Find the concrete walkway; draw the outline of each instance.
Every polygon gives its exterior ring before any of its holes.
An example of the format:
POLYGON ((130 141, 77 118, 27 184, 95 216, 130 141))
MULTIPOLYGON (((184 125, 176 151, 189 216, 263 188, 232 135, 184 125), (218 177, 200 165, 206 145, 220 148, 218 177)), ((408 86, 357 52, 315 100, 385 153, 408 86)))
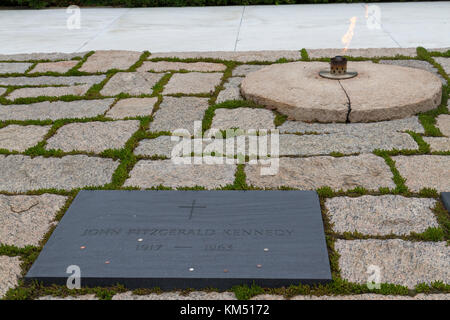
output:
POLYGON ((450 2, 423 2, 419 3, 382 3, 370 6, 366 19, 366 8, 364 4, 344 4, 216 7, 156 8, 81 8, 81 29, 67 29, 66 22, 70 14, 64 9, 34 10, 0 10, 0 54, 42 52, 76 52, 106 49, 147 50, 154 52, 187 51, 235 51, 258 50, 283 50, 307 48, 337 48, 344 47, 341 40, 350 26, 350 18, 356 17, 354 36, 349 48, 404 47, 423 46, 429 48, 450 47, 450 2))

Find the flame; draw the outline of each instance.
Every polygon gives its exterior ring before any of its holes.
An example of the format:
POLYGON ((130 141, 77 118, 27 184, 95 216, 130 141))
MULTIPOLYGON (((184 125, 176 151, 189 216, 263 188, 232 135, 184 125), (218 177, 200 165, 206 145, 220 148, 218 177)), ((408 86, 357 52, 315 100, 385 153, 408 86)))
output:
POLYGON ((368 4, 365 4, 365 18, 368 19, 368 4))
POLYGON ((355 16, 351 18, 350 19, 350 25, 348 29, 346 34, 341 38, 341 42, 345 45, 345 49, 344 47, 343 52, 344 54, 347 50, 350 44, 354 34, 354 30, 356 23, 357 17, 355 16))

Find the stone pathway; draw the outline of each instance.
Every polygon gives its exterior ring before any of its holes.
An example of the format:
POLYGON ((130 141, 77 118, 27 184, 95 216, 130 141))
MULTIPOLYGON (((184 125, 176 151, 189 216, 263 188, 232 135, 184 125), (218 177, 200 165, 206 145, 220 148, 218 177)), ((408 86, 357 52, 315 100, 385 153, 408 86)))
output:
MULTIPOLYGON (((439 192, 450 191, 450 117, 447 104, 430 112, 401 119, 364 123, 310 123, 288 120, 281 114, 244 100, 240 94, 240 84, 246 76, 281 58, 296 60, 303 59, 299 51, 166 53, 155 54, 123 51, 98 51, 94 53, 72 54, 26 54, 0 57, 0 296, 11 296, 26 268, 22 263, 31 253, 28 248, 38 248, 60 218, 79 188, 120 188, 268 189, 287 188, 317 190, 321 197, 327 235, 335 245, 329 249, 339 264, 333 274, 357 286, 366 284, 370 265, 380 269, 381 282, 403 286, 404 291, 393 291, 391 295, 380 295, 375 291, 360 295, 360 289, 346 295, 332 290, 325 296, 295 296, 291 299, 449 299, 450 269, 450 253, 447 245, 450 219, 439 198, 439 192), (279 160, 275 157, 277 148, 266 132, 279 129, 279 160), (421 292, 423 284, 433 287, 429 296, 421 292), (270 156, 257 159, 257 155, 265 156, 265 148, 270 156), (258 142, 259 149, 252 148, 252 142, 258 142), (275 174, 263 175, 275 167, 275 174), (236 141, 246 142, 243 149, 236 141), (236 136, 224 136, 227 130, 236 136)), ((450 57, 435 52, 425 62, 409 49, 349 50, 349 56, 364 57, 374 63, 393 64, 429 71, 437 75, 442 83, 448 82, 450 57), (405 60, 395 58, 394 54, 402 54, 405 60)), ((130 292, 113 294, 113 299, 235 299, 235 293, 200 292, 185 295, 179 292, 140 295, 130 292)), ((308 50, 309 58, 328 56, 330 50, 308 50)), ((254 299, 281 299, 283 295, 261 294, 254 299)), ((92 293, 68 299, 97 299, 92 293)), ((56 299, 52 296, 34 297, 44 299, 56 299)))

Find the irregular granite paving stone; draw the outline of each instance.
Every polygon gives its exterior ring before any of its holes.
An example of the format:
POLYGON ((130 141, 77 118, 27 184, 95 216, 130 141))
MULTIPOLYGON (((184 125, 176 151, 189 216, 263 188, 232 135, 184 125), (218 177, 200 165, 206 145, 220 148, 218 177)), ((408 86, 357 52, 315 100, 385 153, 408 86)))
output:
POLYGON ((87 59, 79 70, 83 72, 105 72, 111 69, 125 70, 128 69, 139 60, 141 54, 140 52, 130 51, 110 50, 108 51, 97 51, 87 59))
POLYGON ((218 129, 226 129, 237 128, 245 130, 252 129, 258 130, 263 129, 274 129, 275 127, 274 122, 275 116, 272 111, 260 108, 236 108, 232 109, 224 108, 219 108, 215 110, 215 115, 212 122, 211 128, 218 129))
POLYGON ((152 94, 153 88, 156 83, 162 78, 164 74, 159 74, 143 72, 119 72, 114 75, 106 84, 100 92, 103 96, 112 96, 117 95, 121 93, 127 93, 131 95, 152 94))
POLYGON ((450 191, 450 156, 428 155, 416 155, 414 156, 396 156, 391 158, 395 161, 395 165, 402 177, 406 179, 405 185, 413 192, 418 192, 424 188, 432 188, 440 192, 446 192, 450 191))
MULTIPOLYGON (((377 149, 388 150, 399 149, 418 150, 418 145, 408 133, 387 132, 383 133, 379 132, 367 132, 364 134, 354 134, 340 133, 336 134, 308 135, 283 134, 279 135, 279 154, 283 156, 292 155, 326 155, 335 152, 344 154, 363 153, 370 153, 377 149)), ((271 142, 269 139, 268 148, 271 142)))
POLYGON ((86 100, 78 100, 69 102, 59 101, 50 102, 48 101, 37 103, 13 105, 0 105, 0 120, 55 120, 69 118, 79 119, 93 117, 103 114, 108 110, 114 99, 110 98, 111 99, 86 100))
POLYGON ((113 296, 112 300, 236 300, 234 293, 230 292, 210 292, 194 291, 187 294, 183 294, 177 291, 173 292, 166 292, 158 294, 154 293, 146 295, 138 295, 134 294, 130 291, 126 292, 120 293, 113 296))
POLYGON ((29 69, 32 65, 32 63, 22 63, 8 62, 6 63, 0 62, 0 74, 17 73, 23 73, 29 69))
POLYGON ((120 100, 106 113, 106 117, 114 119, 123 119, 129 117, 140 117, 149 116, 152 114, 154 106, 159 99, 156 97, 149 98, 129 98, 120 100))
POLYGON ((45 194, 37 196, 19 195, 12 196, 0 195, 0 243, 23 248, 28 245, 37 246, 52 225, 57 224, 54 221, 55 216, 66 203, 67 197, 53 194, 45 194))
POLYGON ((6 294, 8 290, 17 286, 18 284, 18 279, 21 273, 21 262, 19 257, 0 256, 0 299, 6 294))
POLYGON ((188 73, 179 73, 173 74, 169 81, 166 85, 164 89, 163 94, 176 94, 180 93, 187 94, 193 94, 210 93, 214 92, 216 86, 220 85, 223 73, 208 73, 190 72, 188 73))
MULTIPOLYGON (((189 139, 191 138, 183 139, 182 137, 164 136, 160 136, 153 139, 145 139, 140 141, 138 146, 134 151, 135 154, 141 156, 148 156, 150 157, 157 156, 169 158, 178 157, 190 157, 194 151, 196 156, 202 154, 208 156, 214 152, 216 157, 219 155, 226 155, 226 145, 229 140, 216 138, 217 139, 189 139), (197 143, 202 147, 201 152, 197 152, 195 145, 197 143), (177 139, 172 141, 172 138, 177 139)), ((248 152, 248 143, 246 139, 246 155, 248 152)), ((233 146, 237 142, 231 138, 233 141, 233 146)), ((234 156, 234 152, 231 154, 234 156)))
POLYGON ((279 127, 280 133, 312 133, 310 132, 319 133, 346 133, 356 135, 363 135, 367 132, 378 132, 382 135, 385 132, 402 132, 409 130, 418 133, 424 133, 424 128, 420 123, 417 116, 408 117, 408 118, 385 121, 366 123, 310 123, 299 121, 286 121, 279 127))
POLYGON ((91 75, 89 76, 49 76, 27 77, 0 77, 0 85, 9 86, 28 86, 51 85, 64 85, 87 84, 92 85, 97 84, 104 80, 107 77, 104 75, 91 75))
POLYGON ((240 85, 242 81, 243 77, 230 77, 224 85, 224 89, 220 91, 218 97, 217 95, 216 103, 221 103, 228 100, 243 100, 243 98, 240 93, 240 85))
POLYGON ((157 53, 153 53, 150 57, 151 59, 158 58, 168 58, 191 59, 208 59, 231 60, 242 62, 259 61, 275 62, 280 59, 285 59, 294 60, 302 58, 298 50, 285 50, 283 51, 237 51, 233 52, 227 51, 205 52, 179 52, 157 53))
POLYGON ((68 53, 54 52, 52 53, 38 53, 16 54, 0 54, 0 61, 28 61, 47 60, 51 61, 62 60, 69 60, 75 58, 81 58, 88 52, 80 52, 68 53))
POLYGON ((145 139, 140 141, 139 144, 134 151, 134 154, 142 156, 160 156, 164 157, 171 158, 173 148, 180 142, 178 141, 172 141, 172 136, 159 136, 153 139, 145 139))
POLYGON ((442 134, 448 137, 450 137, 450 114, 440 114, 436 119, 436 125, 440 130, 442 134))
POLYGON ((185 129, 192 133, 194 130, 194 121, 203 121, 204 114, 208 107, 208 98, 186 97, 168 97, 166 96, 155 113, 153 122, 150 123, 149 130, 153 132, 164 131, 173 131, 177 129, 185 129))
POLYGON ((437 151, 450 151, 450 138, 446 137, 423 137, 424 141, 430 145, 430 148, 432 152, 437 151))
POLYGON ((41 96, 58 97, 69 95, 74 95, 79 96, 83 95, 88 91, 91 85, 77 85, 65 87, 54 87, 32 88, 22 88, 16 89, 6 96, 9 100, 14 100, 18 98, 37 97, 41 96))
POLYGON ((108 149, 122 149, 134 133, 139 129, 140 123, 138 120, 119 120, 119 121, 76 123, 70 123, 58 129, 57 133, 47 140, 46 150, 59 149, 65 152, 75 151, 83 151, 99 153, 108 149))
POLYGON ((268 165, 245 165, 245 171, 248 185, 264 188, 278 188, 283 186, 306 190, 313 190, 324 186, 328 186, 335 190, 343 189, 344 191, 358 187, 363 187, 369 190, 377 190, 381 187, 396 188, 392 180, 392 173, 383 158, 370 154, 363 154, 358 156, 338 157, 323 156, 303 158, 280 158, 278 172, 274 175, 261 175, 261 166, 265 167, 268 165))
POLYGON ((424 198, 415 198, 392 195, 385 195, 377 196, 365 195, 360 197, 337 197, 326 199, 325 205, 328 210, 330 221, 333 225, 333 230, 338 233, 351 232, 357 232, 366 235, 387 235, 391 234, 402 235, 409 235, 411 232, 420 233, 431 227, 437 227, 439 226, 432 210, 436 204, 436 200, 424 198))
POLYGON ((434 74, 440 79, 444 86, 448 82, 439 74, 438 69, 433 66, 433 65, 426 61, 418 60, 380 60, 379 63, 384 64, 388 64, 401 66, 415 68, 425 70, 430 72, 434 74))
POLYGON ((10 151, 14 151, 23 152, 29 148, 34 146, 43 139, 50 129, 52 127, 48 125, 44 126, 30 125, 24 126, 12 124, 0 129, 0 149, 5 149, 10 151))
POLYGON ((47 189, 70 190, 90 186, 101 186, 111 182, 112 175, 120 162, 110 159, 93 157, 89 157, 85 155, 72 155, 59 158, 45 158, 40 156, 33 158, 21 155, 12 155, 6 156, 0 155, 0 186, 0 191, 17 192, 24 192, 32 190, 47 189))
POLYGON ((130 173, 130 178, 126 180, 124 186, 129 186, 143 188, 148 188, 157 187, 161 185, 167 187, 175 188, 184 187, 192 187, 201 186, 207 189, 213 189, 222 187, 228 184, 233 184, 236 165, 218 164, 192 164, 192 159, 190 164, 176 164, 170 160, 159 160, 155 161, 149 160, 139 160, 130 173))
POLYGON ((233 69, 232 74, 233 77, 238 76, 245 76, 251 72, 257 71, 266 66, 267 65, 247 65, 243 64, 245 65, 240 65, 233 69))
POLYGON ((450 76, 450 58, 442 57, 433 57, 434 60, 441 65, 445 72, 450 76))
POLYGON ((150 61, 146 61, 136 70, 141 72, 148 71, 156 72, 173 71, 178 71, 182 70, 202 72, 212 72, 225 71, 226 67, 224 64, 217 63, 201 62, 186 63, 182 62, 176 62, 160 61, 156 62, 150 61))
POLYGON ((80 61, 74 60, 69 60, 69 61, 47 62, 39 63, 28 73, 41 73, 50 72, 65 73, 67 72, 76 66, 79 62, 80 61))
POLYGON ((445 241, 441 242, 411 242, 398 239, 384 240, 371 239, 369 240, 339 240, 335 241, 335 248, 340 255, 339 264, 342 278, 351 282, 363 284, 367 282, 369 275, 367 271, 370 265, 380 267, 380 283, 391 283, 405 286, 412 289, 419 283, 425 283, 429 284, 435 281, 450 282, 450 248, 445 241))
POLYGON ((450 47, 445 47, 447 48, 429 48, 429 49, 427 48, 428 51, 438 52, 442 53, 446 52, 450 50, 450 47))
POLYGON ((0 87, 0 96, 4 94, 7 90, 8 89, 0 87))
MULTIPOLYGON (((367 48, 363 49, 348 49, 345 53, 346 56, 357 57, 373 58, 378 57, 392 57, 398 55, 408 56, 411 57, 415 57, 417 54, 416 48, 367 48)), ((338 55, 342 55, 342 49, 306 49, 310 59, 311 58, 331 58, 338 55)))

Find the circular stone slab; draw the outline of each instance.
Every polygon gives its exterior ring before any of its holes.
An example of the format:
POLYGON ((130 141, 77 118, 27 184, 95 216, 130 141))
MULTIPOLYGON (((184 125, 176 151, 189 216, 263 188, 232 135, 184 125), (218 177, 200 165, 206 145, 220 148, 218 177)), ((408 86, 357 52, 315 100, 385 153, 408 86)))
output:
POLYGON ((430 72, 422 70, 392 65, 386 65, 367 62, 348 62, 349 71, 357 71, 358 75, 354 78, 343 80, 335 80, 322 78, 318 73, 329 68, 329 64, 322 62, 295 62, 283 64, 274 64, 252 73, 248 74, 241 84, 241 92, 244 97, 286 115, 291 119, 312 122, 369 122, 403 118, 435 108, 440 104, 442 92, 442 85, 440 80, 430 72))

